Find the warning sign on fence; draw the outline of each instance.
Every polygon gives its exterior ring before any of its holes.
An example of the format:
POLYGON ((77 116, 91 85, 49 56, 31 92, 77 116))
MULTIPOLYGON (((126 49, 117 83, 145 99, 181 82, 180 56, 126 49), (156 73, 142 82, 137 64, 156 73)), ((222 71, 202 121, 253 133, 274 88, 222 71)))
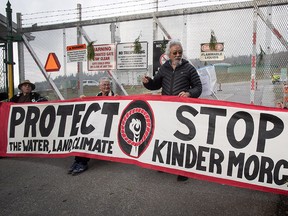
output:
POLYGON ((200 61, 220 61, 224 60, 224 43, 217 43, 213 49, 211 49, 211 47, 209 43, 203 43, 202 42, 201 47, 200 61))
POLYGON ((67 61, 68 63, 73 62, 81 62, 86 61, 87 57, 87 55, 86 44, 79 44, 77 45, 67 46, 66 51, 67 49, 67 61))
POLYGON ((121 43, 117 44, 117 69, 147 69, 148 67, 148 42, 140 42, 141 46, 141 51, 137 53, 134 51, 134 47, 135 47, 134 43, 121 43))
POLYGON ((115 45, 113 44, 103 44, 101 45, 94 45, 94 48, 95 56, 93 61, 88 61, 88 70, 91 71, 106 70, 110 70, 115 69, 116 61, 116 52, 115 45))

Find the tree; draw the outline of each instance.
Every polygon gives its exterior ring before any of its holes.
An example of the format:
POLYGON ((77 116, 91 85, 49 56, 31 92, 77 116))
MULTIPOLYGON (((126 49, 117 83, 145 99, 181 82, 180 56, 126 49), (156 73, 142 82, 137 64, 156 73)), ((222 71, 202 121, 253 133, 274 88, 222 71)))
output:
POLYGON ((140 37, 142 36, 141 31, 139 35, 135 40, 134 43, 134 53, 138 54, 141 53, 142 49, 142 47, 140 41, 140 37))
POLYGON ((216 49, 217 39, 213 30, 211 30, 211 34, 209 46, 210 50, 215 50, 216 49))

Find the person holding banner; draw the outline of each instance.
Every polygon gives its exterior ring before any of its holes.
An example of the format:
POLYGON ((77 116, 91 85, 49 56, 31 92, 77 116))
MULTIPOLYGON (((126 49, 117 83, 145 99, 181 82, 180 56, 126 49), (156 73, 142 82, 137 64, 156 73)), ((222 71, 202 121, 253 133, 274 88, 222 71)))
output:
MULTIPOLYGON (((19 92, 7 101, 17 103, 34 102, 46 101, 48 100, 44 97, 43 97, 38 93, 32 91, 34 90, 36 86, 28 80, 24 80, 23 82, 18 85, 18 89, 22 92, 19 92)), ((2 93, 1 96, 1 101, 4 99, 8 98, 8 94, 6 93, 7 94, 3 95, 4 98, 2 99, 2 93)), ((2 158, 1 156, 0 158, 2 158)))
POLYGON ((0 92, 0 102, 4 102, 8 100, 8 93, 4 92, 0 92))
MULTIPOLYGON (((69 174, 76 175, 82 173, 88 169, 88 163, 90 159, 90 158, 81 157, 76 155, 73 163, 71 167, 69 168, 68 173, 69 174)), ((100 92, 96 95, 99 96, 114 96, 114 92, 111 89, 111 83, 108 77, 101 77, 99 83, 100 92)), ((84 95, 80 97, 85 97, 84 95)))
POLYGON ((28 80, 24 80, 23 82, 18 85, 18 89, 22 92, 20 92, 12 97, 12 98, 8 101, 17 103, 34 102, 46 101, 48 100, 44 97, 43 97, 38 93, 33 91, 35 88, 35 84, 32 83, 28 80))
MULTIPOLYGON (((169 58, 159 69, 158 73, 152 78, 148 76, 142 77, 142 81, 145 88, 149 90, 157 90, 162 88, 161 95, 170 95, 182 97, 187 97, 198 98, 201 94, 202 90, 202 86, 200 78, 194 66, 182 57, 183 53, 183 46, 179 40, 170 40, 166 47, 166 53, 169 58)), ((179 175, 177 179, 179 181, 185 181, 189 178, 179 175)))
POLYGON ((277 103, 276 101, 276 106, 274 107, 279 108, 283 109, 284 107, 284 105, 282 101, 278 101, 277 103))

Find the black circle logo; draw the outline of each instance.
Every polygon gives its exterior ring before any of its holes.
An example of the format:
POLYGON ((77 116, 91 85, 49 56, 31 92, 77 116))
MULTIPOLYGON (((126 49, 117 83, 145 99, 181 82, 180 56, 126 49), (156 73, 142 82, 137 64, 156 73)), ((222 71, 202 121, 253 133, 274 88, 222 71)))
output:
POLYGON ((127 105, 122 114, 121 117, 118 128, 118 142, 121 149, 125 154, 131 157, 138 158, 142 155, 149 144, 153 135, 154 129, 154 118, 151 107, 146 101, 136 100, 127 105))

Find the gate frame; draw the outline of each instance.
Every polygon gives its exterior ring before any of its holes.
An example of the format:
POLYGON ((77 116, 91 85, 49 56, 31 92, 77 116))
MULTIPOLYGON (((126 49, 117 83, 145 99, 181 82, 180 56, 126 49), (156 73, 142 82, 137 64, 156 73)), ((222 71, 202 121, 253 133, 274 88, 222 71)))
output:
MULTIPOLYGON (((162 17, 181 16, 191 14, 203 13, 220 11, 237 10, 250 8, 254 8, 253 36, 253 47, 251 69, 251 83, 250 102, 254 103, 255 84, 256 70, 256 39, 257 23, 257 19, 258 15, 265 23, 268 23, 268 27, 273 27, 273 24, 267 20, 264 21, 264 14, 263 16, 257 7, 265 7, 270 5, 265 1, 261 1, 256 4, 256 0, 252 0, 254 1, 244 2, 232 3, 220 5, 214 5, 207 7, 196 7, 173 10, 165 11, 158 11, 158 7, 156 12, 146 13, 134 15, 128 15, 108 18, 104 18, 89 20, 81 21, 81 4, 76 5, 80 15, 79 17, 79 21, 67 23, 63 23, 50 25, 41 26, 33 25, 31 27, 23 28, 21 23, 19 23, 18 32, 22 34, 27 33, 31 34, 32 32, 61 29, 72 28, 77 28, 77 43, 79 43, 78 36, 79 35, 83 36, 86 41, 91 41, 87 35, 81 33, 84 31, 83 26, 87 26, 111 23, 110 24, 127 21, 133 21, 137 20, 150 19, 156 23, 166 35, 169 38, 170 35, 166 32, 164 28, 165 27, 161 28, 161 23, 157 20, 162 17)), ((288 0, 273 0, 272 6, 283 5, 288 4, 288 0)), ((117 80, 117 78, 113 71, 109 71, 112 77, 119 85, 123 92, 123 87, 117 80)), ((277 37, 282 37, 275 27, 272 31, 277 37)), ((24 59, 19 59, 19 65, 24 64, 24 59)), ((59 93, 56 92, 59 98, 63 98, 63 97, 57 88, 59 93)), ((23 72, 19 66, 19 76, 22 77, 21 74, 23 72)), ((17 13, 17 17, 21 17, 21 13, 17 13)), ((116 32, 111 31, 111 35, 116 32)), ((126 91, 124 90, 124 94, 127 94, 126 91)), ((154 30, 157 30, 157 26, 156 26, 154 30)), ((46 78, 49 83, 49 79, 46 78)), ((52 87, 54 85, 50 83, 52 87)), ((43 73, 41 67, 40 69, 43 73)), ((80 82, 80 87, 82 84, 80 82)))

